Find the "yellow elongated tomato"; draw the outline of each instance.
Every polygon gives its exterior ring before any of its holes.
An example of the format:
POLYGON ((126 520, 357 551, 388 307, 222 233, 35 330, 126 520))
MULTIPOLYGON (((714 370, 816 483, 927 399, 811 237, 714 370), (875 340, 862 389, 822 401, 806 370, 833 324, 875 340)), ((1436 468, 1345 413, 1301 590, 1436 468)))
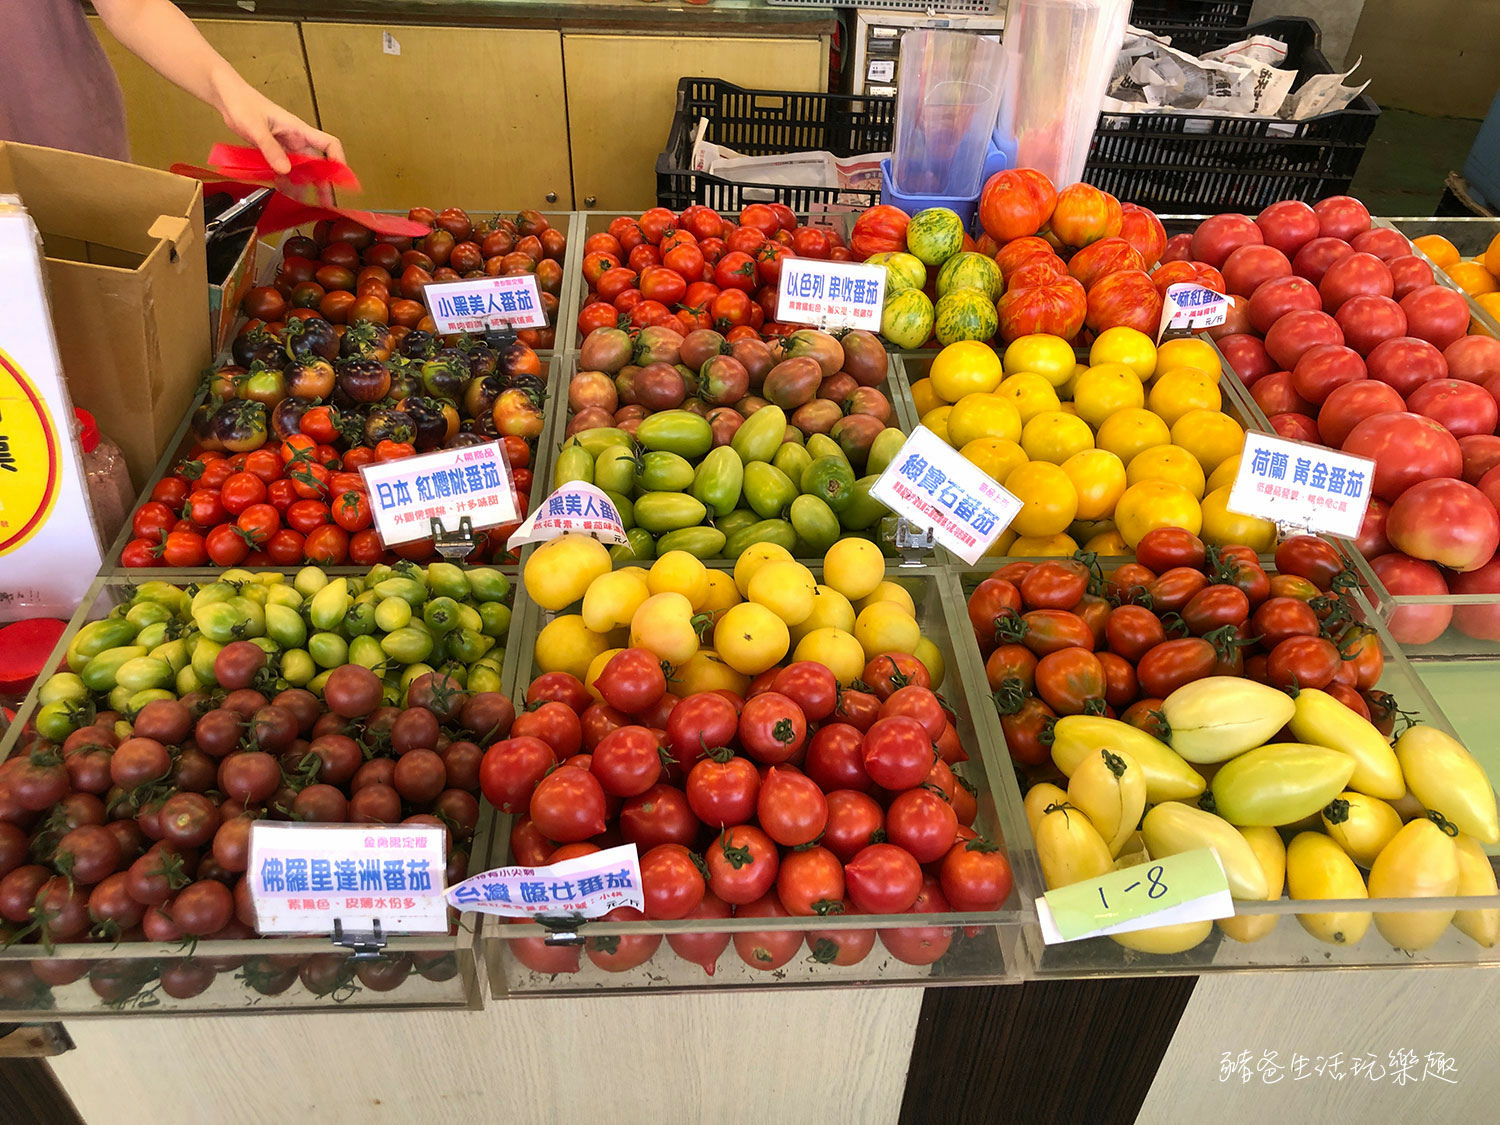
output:
POLYGON ((1167 802, 1153 806, 1142 820, 1141 833, 1151 857, 1161 858, 1205 847, 1214 849, 1224 870, 1231 894, 1235 898, 1253 900, 1266 898, 1267 882, 1260 864, 1248 842, 1234 827, 1221 817, 1198 808, 1177 802, 1167 802))
POLYGON ((671 685, 674 693, 683 697, 702 692, 724 689, 743 696, 748 689, 750 678, 732 668, 713 650, 701 647, 688 660, 674 669, 675 682, 671 685))
POLYGON ((679 593, 667 592, 649 597, 635 613, 630 622, 630 647, 643 647, 674 666, 687 661, 700 648, 700 637, 695 624, 692 606, 687 597, 679 593))
MULTIPOLYGON (((1370 870, 1368 889, 1371 898, 1412 898, 1453 896, 1459 892, 1459 862, 1454 837, 1457 833, 1450 823, 1443 827, 1426 818, 1407 823, 1377 856, 1370 870)), ((1437 941, 1454 917, 1454 910, 1417 910, 1398 912, 1375 912, 1374 919, 1377 930, 1393 947, 1406 951, 1417 951, 1428 948, 1437 941)))
POLYGON ((647 581, 646 572, 637 567, 630 567, 595 578, 584 594, 581 614, 583 622, 591 631, 601 633, 630 624, 637 611, 652 594, 647 581))
POLYGON ((1030 830, 1035 838, 1043 815, 1053 806, 1061 806, 1067 802, 1067 792, 1052 783, 1042 782, 1034 785, 1028 790, 1023 800, 1023 807, 1030 830))
POLYGON ((1129 867, 1149 862, 1150 858, 1145 846, 1144 840, 1140 832, 1136 831, 1128 837, 1120 852, 1115 858, 1115 868, 1119 870, 1129 867))
POLYGON ((1322 825, 1330 837, 1361 867, 1368 868, 1380 852, 1400 830, 1403 824, 1401 817, 1391 805, 1380 799, 1350 790, 1342 793, 1325 807, 1321 814, 1322 825))
POLYGON ((1086 814, 1108 846, 1112 857, 1118 856, 1125 843, 1136 831, 1146 804, 1146 780, 1140 765, 1125 752, 1102 749, 1084 759, 1070 777, 1067 790, 1068 802, 1086 814))
MULTIPOLYGON (((1493 896, 1498 890, 1494 871, 1481 846, 1471 837, 1460 834, 1455 840, 1459 869, 1458 896, 1493 896)), ((1457 910, 1453 920, 1454 926, 1481 946, 1491 949, 1500 938, 1500 909, 1457 910)))
POLYGON ((534 658, 538 674, 563 670, 583 681, 592 661, 611 648, 608 636, 588 630, 580 616, 571 614, 557 617, 540 629, 534 647, 534 658))
POLYGON ((1216 772, 1211 787, 1216 809, 1228 822, 1238 826, 1277 826, 1290 824, 1317 813, 1342 791, 1356 765, 1352 758, 1334 749, 1298 743, 1275 743, 1253 749, 1226 762, 1216 772))
POLYGON ((1183 685, 1168 695, 1161 709, 1170 727, 1172 748, 1187 761, 1200 764, 1223 762, 1262 744, 1290 720, 1294 712, 1294 703, 1286 694, 1270 686, 1238 677, 1212 676, 1183 685))
MULTIPOLYGON (((1284 888, 1286 865, 1286 849, 1278 832, 1271 827, 1244 827, 1239 830, 1254 853, 1266 877, 1268 901, 1279 899, 1284 888)), ((1246 914, 1217 920, 1219 928, 1233 940, 1248 944, 1261 940, 1274 930, 1280 916, 1273 914, 1246 914)))
POLYGON ((1167 745, 1128 723, 1100 716, 1074 715, 1059 719, 1053 729, 1052 758, 1065 776, 1070 776, 1088 756, 1102 749, 1123 750, 1139 765, 1146 781, 1146 800, 1151 803, 1196 799, 1207 787, 1204 778, 1167 745))
POLYGON ((1113 870, 1113 861, 1105 842, 1095 827, 1081 811, 1064 803, 1045 811, 1035 832, 1038 857, 1047 887, 1053 889, 1100 876, 1113 870))
POLYGON ((539 545, 528 559, 524 572, 524 586, 529 597, 544 609, 558 612, 582 598, 593 580, 611 571, 611 562, 608 549, 600 542, 587 534, 570 532, 539 545))
POLYGON ((1482 766, 1457 740, 1433 727, 1419 724, 1407 730, 1395 743, 1395 753, 1411 792, 1427 810, 1439 812, 1461 831, 1487 844, 1500 843, 1500 818, 1497 814, 1496 797, 1482 766))
MULTIPOLYGON (((1363 877, 1349 856, 1329 837, 1317 832, 1302 832, 1293 838, 1287 849, 1286 876, 1288 896, 1295 900, 1364 899, 1369 897, 1363 877)), ((1316 939, 1335 945, 1355 945, 1362 939, 1372 921, 1369 911, 1306 912, 1295 916, 1303 928, 1316 939)))
POLYGON ((1208 937, 1214 924, 1208 920, 1203 920, 1149 928, 1125 933, 1107 935, 1119 945, 1137 952, 1157 954, 1171 954, 1185 952, 1195 947, 1208 937))
POLYGON ((1356 765, 1349 783, 1350 789, 1387 801, 1397 799, 1405 792, 1406 784, 1395 753, 1388 741, 1375 726, 1327 693, 1318 689, 1304 688, 1297 695, 1289 726, 1299 741, 1332 748, 1351 757, 1356 765))

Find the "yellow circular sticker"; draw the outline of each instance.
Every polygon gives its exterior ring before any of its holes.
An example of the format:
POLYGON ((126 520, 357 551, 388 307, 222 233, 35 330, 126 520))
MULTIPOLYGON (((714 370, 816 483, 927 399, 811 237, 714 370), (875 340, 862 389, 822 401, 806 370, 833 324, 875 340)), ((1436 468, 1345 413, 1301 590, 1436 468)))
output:
POLYGON ((41 396, 7 353, 0 349, 0 556, 15 550, 32 538, 49 516, 58 496, 60 480, 60 441, 41 396))

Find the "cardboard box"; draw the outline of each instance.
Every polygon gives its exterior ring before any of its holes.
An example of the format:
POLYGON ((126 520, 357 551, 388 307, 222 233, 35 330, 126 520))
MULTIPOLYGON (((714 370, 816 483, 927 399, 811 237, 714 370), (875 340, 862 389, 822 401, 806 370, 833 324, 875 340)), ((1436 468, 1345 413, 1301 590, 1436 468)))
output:
POLYGON ((69 152, 0 141, 0 192, 19 195, 40 231, 45 251, 51 310, 62 365, 73 401, 96 415, 101 427, 124 451, 137 489, 145 483, 189 406, 211 356, 201 183, 171 173, 69 152))
POLYGON ((212 352, 217 357, 231 342, 234 329, 240 319, 239 307, 242 300, 256 282, 255 268, 260 240, 252 231, 222 283, 209 285, 209 309, 212 352))

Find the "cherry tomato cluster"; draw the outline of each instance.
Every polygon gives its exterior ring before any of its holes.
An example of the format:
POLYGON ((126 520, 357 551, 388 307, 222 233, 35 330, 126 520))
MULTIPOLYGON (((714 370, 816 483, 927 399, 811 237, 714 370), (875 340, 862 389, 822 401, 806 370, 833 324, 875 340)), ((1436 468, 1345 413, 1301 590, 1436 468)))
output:
MULTIPOLYGON (((876 656, 855 688, 841 691, 828 667, 804 660, 760 675, 743 698, 728 689, 675 696, 655 655, 636 647, 612 656, 590 692, 570 673, 550 672, 534 680, 508 738, 487 748, 478 772, 482 792, 499 810, 518 814, 510 836, 514 862, 539 867, 629 841, 640 849, 644 910, 619 906, 606 919, 703 919, 747 917, 818 919, 809 930, 667 935, 672 950, 710 973, 731 941, 745 965, 768 972, 787 964, 805 943, 815 960, 854 965, 871 953, 877 931, 839 929, 836 919, 853 914, 926 914, 999 908, 1011 891, 1011 871, 1002 850, 975 835, 976 793, 954 768, 967 759, 950 715, 918 660, 902 653, 876 656)), ((948 927, 912 926, 878 930, 887 952, 910 965, 932 964, 948 951, 953 935, 948 927)), ((659 934, 587 939, 583 952, 605 971, 623 971, 649 961, 661 943, 659 934)), ((519 960, 537 972, 578 972, 580 950, 523 938, 507 943, 519 960)))
MULTIPOLYGON (((300 433, 243 454, 197 450, 158 482, 132 516, 132 537, 123 548, 120 565, 131 568, 156 567, 342 565, 367 566, 403 558, 420 562, 436 557, 431 537, 386 548, 375 530, 362 465, 404 459, 415 452, 410 443, 383 441, 374 447, 356 447, 340 457, 333 447, 300 433)), ((530 446, 518 436, 500 439, 510 465, 517 506, 524 515, 531 489, 530 446)), ((472 561, 505 559, 505 542, 519 524, 509 523, 487 530, 472 561)))
MULTIPOLYGON (((468 694, 438 672, 414 678, 402 707, 384 705, 382 680, 364 666, 346 665, 331 672, 322 699, 301 688, 277 691, 265 652, 251 641, 227 644, 214 658, 220 690, 149 702, 131 720, 107 711, 57 745, 38 737, 0 765, 0 942, 152 942, 244 940, 256 937, 247 871, 251 824, 259 820, 440 826, 448 831, 448 884, 464 879, 477 820, 481 744, 507 732, 515 714, 509 699, 497 692, 468 694)), ((134 995, 159 974, 162 991, 180 1000, 202 993, 220 973, 242 968, 247 985, 269 995, 284 991, 299 979, 316 996, 361 984, 377 992, 397 987, 413 970, 432 980, 447 980, 458 971, 451 955, 404 955, 370 963, 369 973, 340 953, 288 959, 213 956, 200 945, 196 955, 172 961, 40 960, 7 964, 0 992, 15 1000, 88 976, 98 995, 111 1001, 134 995)))
POLYGON ((730 340, 787 334, 797 326, 776 322, 777 290, 782 263, 788 256, 847 261, 854 258, 841 233, 830 226, 799 224, 794 212, 783 204, 753 203, 743 208, 736 222, 703 205, 693 204, 679 215, 664 207, 651 208, 637 219, 623 216, 611 222, 607 231, 588 236, 582 266, 589 293, 576 321, 580 339, 599 327, 641 328, 665 325, 685 335, 699 328, 714 328, 730 340))
POLYGON ((1242 676, 1286 690, 1321 688, 1388 733, 1396 720, 1392 698, 1374 689, 1384 668, 1379 638, 1358 621, 1352 600, 1344 593, 1356 583, 1334 546, 1314 536, 1293 536, 1277 546, 1274 574, 1267 574, 1254 550, 1240 545, 1212 549, 1184 529, 1165 528, 1149 531, 1138 544, 1136 560, 1103 577, 1089 558, 1007 563, 977 585, 968 598, 968 614, 981 650, 1011 757, 1022 766, 1037 766, 1049 760, 1050 725, 1063 715, 1095 714, 1122 720, 1163 739, 1162 700, 1181 685, 1210 676, 1242 676))
POLYGON ((287 239, 274 284, 253 288, 242 301, 241 309, 248 318, 273 325, 303 317, 318 317, 334 325, 369 324, 430 331, 434 326, 422 298, 426 284, 487 276, 534 274, 549 328, 522 330, 521 340, 536 348, 552 348, 567 240, 538 210, 522 210, 514 218, 498 216, 475 221, 463 208, 432 209, 420 206, 409 211, 408 218, 433 228, 423 237, 379 234, 350 219, 317 222, 311 237, 300 235, 287 239))

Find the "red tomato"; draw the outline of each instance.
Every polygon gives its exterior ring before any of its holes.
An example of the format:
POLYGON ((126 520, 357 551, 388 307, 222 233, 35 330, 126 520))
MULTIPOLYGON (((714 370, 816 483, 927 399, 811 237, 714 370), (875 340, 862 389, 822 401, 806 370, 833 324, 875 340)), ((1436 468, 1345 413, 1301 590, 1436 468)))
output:
POLYGON ((1024 646, 1017 644, 1007 644, 995 649, 986 662, 986 677, 991 689, 998 691, 1008 681, 1014 681, 1023 693, 1029 694, 1034 690, 1035 672, 1038 662, 1037 656, 1024 646))
POLYGON ((1141 689, 1150 695, 1164 697, 1182 685, 1214 674, 1218 658, 1213 644, 1202 638, 1191 637, 1170 640, 1155 646, 1140 659, 1136 668, 1141 689))
POLYGON ((680 919, 692 912, 703 899, 706 889, 705 881, 697 866, 696 858, 685 846, 668 843, 651 848, 640 859, 640 871, 645 917, 665 920, 680 919))
POLYGON ((652 788, 660 778, 662 766, 659 753, 660 746, 656 734, 644 726, 625 726, 609 733, 594 748, 590 770, 604 792, 612 796, 629 797, 641 794, 652 788))
POLYGON ((748 824, 724 829, 707 850, 705 858, 709 872, 709 889, 722 900, 734 905, 743 905, 755 902, 769 891, 775 882, 779 867, 778 852, 768 834, 748 824))
POLYGON ((1137 561, 1159 575, 1174 568, 1185 567, 1202 570, 1206 561, 1206 547, 1202 540, 1181 528, 1157 528, 1149 531, 1142 537, 1137 547, 1137 561))
MULTIPOLYGON (((746 965, 761 971, 773 971, 788 963, 802 947, 802 932, 797 930, 769 930, 735 933, 732 940, 737 953, 746 965)), ((788 913, 775 894, 767 894, 758 900, 736 910, 736 917, 789 917, 788 913)))
MULTIPOLYGON (((480 764, 479 782, 486 799, 502 812, 514 813, 529 809, 532 794, 537 785, 557 763, 557 756, 549 744, 535 737, 508 738, 495 743, 486 750, 480 764)), ((529 862, 516 855, 521 863, 529 862)))
POLYGON ((1165 630, 1156 614, 1142 606, 1122 605, 1111 612, 1106 624, 1106 642, 1110 651, 1119 655, 1133 664, 1137 662, 1154 646, 1166 640, 1165 630))
POLYGON ((585 840, 605 830, 605 793, 591 771, 579 769, 556 769, 542 778, 530 796, 529 815, 536 826, 546 838, 563 843, 585 840))
POLYGON ((1022 603, 1020 591, 1011 582, 991 577, 982 581, 969 597, 968 610, 970 621, 983 651, 987 652, 996 645, 996 625, 1003 618, 1020 612, 1022 603))
POLYGON ((1020 594, 1026 606, 1031 609, 1049 609, 1073 610, 1087 591, 1090 574, 1087 567, 1075 560, 1042 562, 1031 569, 1020 582, 1020 594))
POLYGON ((309 563, 322 566, 333 566, 342 565, 348 560, 349 534, 342 528, 333 524, 323 524, 307 533, 303 546, 304 556, 309 563))
POLYGON ((758 771, 748 759, 737 757, 722 747, 719 752, 695 764, 687 776, 686 795, 693 812, 704 824, 719 828, 744 823, 754 816, 761 783, 758 771))
POLYGON ((1184 621, 1192 635, 1201 636, 1225 626, 1239 626, 1248 619, 1250 611, 1249 599, 1245 592, 1233 585, 1214 585, 1201 590, 1191 598, 1181 611, 1184 621))
POLYGON ((866 733, 862 750, 865 773, 878 785, 891 790, 902 790, 919 784, 930 771, 935 755, 931 737, 920 722, 903 715, 879 719, 866 733))
POLYGON ((824 831, 828 815, 827 799, 816 783, 803 774, 773 765, 767 772, 757 796, 757 814, 761 827, 772 840, 786 847, 797 847, 815 841, 824 831))
MULTIPOLYGON (((178 517, 168 505, 154 500, 141 505, 132 517, 132 530, 135 537, 156 543, 160 542, 177 522, 178 517)), ((192 518, 190 511, 186 517, 192 518)))
POLYGON ((922 885, 922 871, 917 861, 908 851, 889 843, 877 843, 862 849, 846 865, 844 874, 848 896, 861 911, 873 914, 902 913, 915 902, 922 885))
POLYGON ((839 789, 827 793, 828 818, 822 843, 842 861, 847 862, 866 847, 881 840, 886 817, 880 805, 869 794, 847 789, 839 789))
POLYGON ((670 785, 657 784, 638 796, 628 798, 620 808, 619 823, 622 838, 644 850, 662 843, 678 843, 691 847, 699 837, 703 827, 694 815, 682 790, 670 785))
POLYGON ((807 721, 800 707, 785 695, 772 689, 756 695, 747 701, 739 717, 738 731, 741 744, 746 754, 757 762, 773 765, 788 761, 803 748, 807 735, 807 721))
POLYGON ((860 678, 881 701, 909 683, 925 687, 931 687, 931 678, 925 666, 910 654, 893 652, 877 655, 866 664, 860 678))
POLYGON ((1267 659, 1267 670, 1270 684, 1280 688, 1323 688, 1332 682, 1342 662, 1338 649, 1333 643, 1320 636, 1294 636, 1281 641, 1270 652, 1267 659))
POLYGON ((1044 741, 1043 736, 1048 733, 1057 716, 1047 704, 1036 698, 1018 700, 1013 710, 1001 713, 1001 724, 1008 751, 1013 761, 1021 765, 1038 765, 1050 759, 1050 740, 1044 741))
POLYGON ((1097 646, 1093 630, 1076 614, 1061 610, 1033 610, 1022 615, 1018 622, 1003 622, 1000 628, 1002 637, 1010 635, 1040 657, 1067 648, 1080 648, 1091 651, 1097 646))
POLYGON ((1009 896, 1013 883, 1011 867, 999 846, 981 838, 956 843, 944 858, 940 872, 941 887, 954 911, 997 910, 1009 896))
POLYGON ((630 648, 619 652, 607 662, 594 685, 605 703, 627 714, 639 714, 657 702, 666 691, 666 679, 659 659, 645 648, 630 648))
POLYGON ((935 862, 948 852, 956 839, 958 820, 953 807, 947 800, 925 788, 917 788, 901 793, 891 802, 886 814, 886 831, 889 842, 907 851, 920 863, 935 862))
POLYGON ((776 883, 776 894, 781 904, 791 916, 825 915, 842 912, 845 889, 843 866, 838 857, 827 847, 815 846, 790 852, 781 862, 776 883))

